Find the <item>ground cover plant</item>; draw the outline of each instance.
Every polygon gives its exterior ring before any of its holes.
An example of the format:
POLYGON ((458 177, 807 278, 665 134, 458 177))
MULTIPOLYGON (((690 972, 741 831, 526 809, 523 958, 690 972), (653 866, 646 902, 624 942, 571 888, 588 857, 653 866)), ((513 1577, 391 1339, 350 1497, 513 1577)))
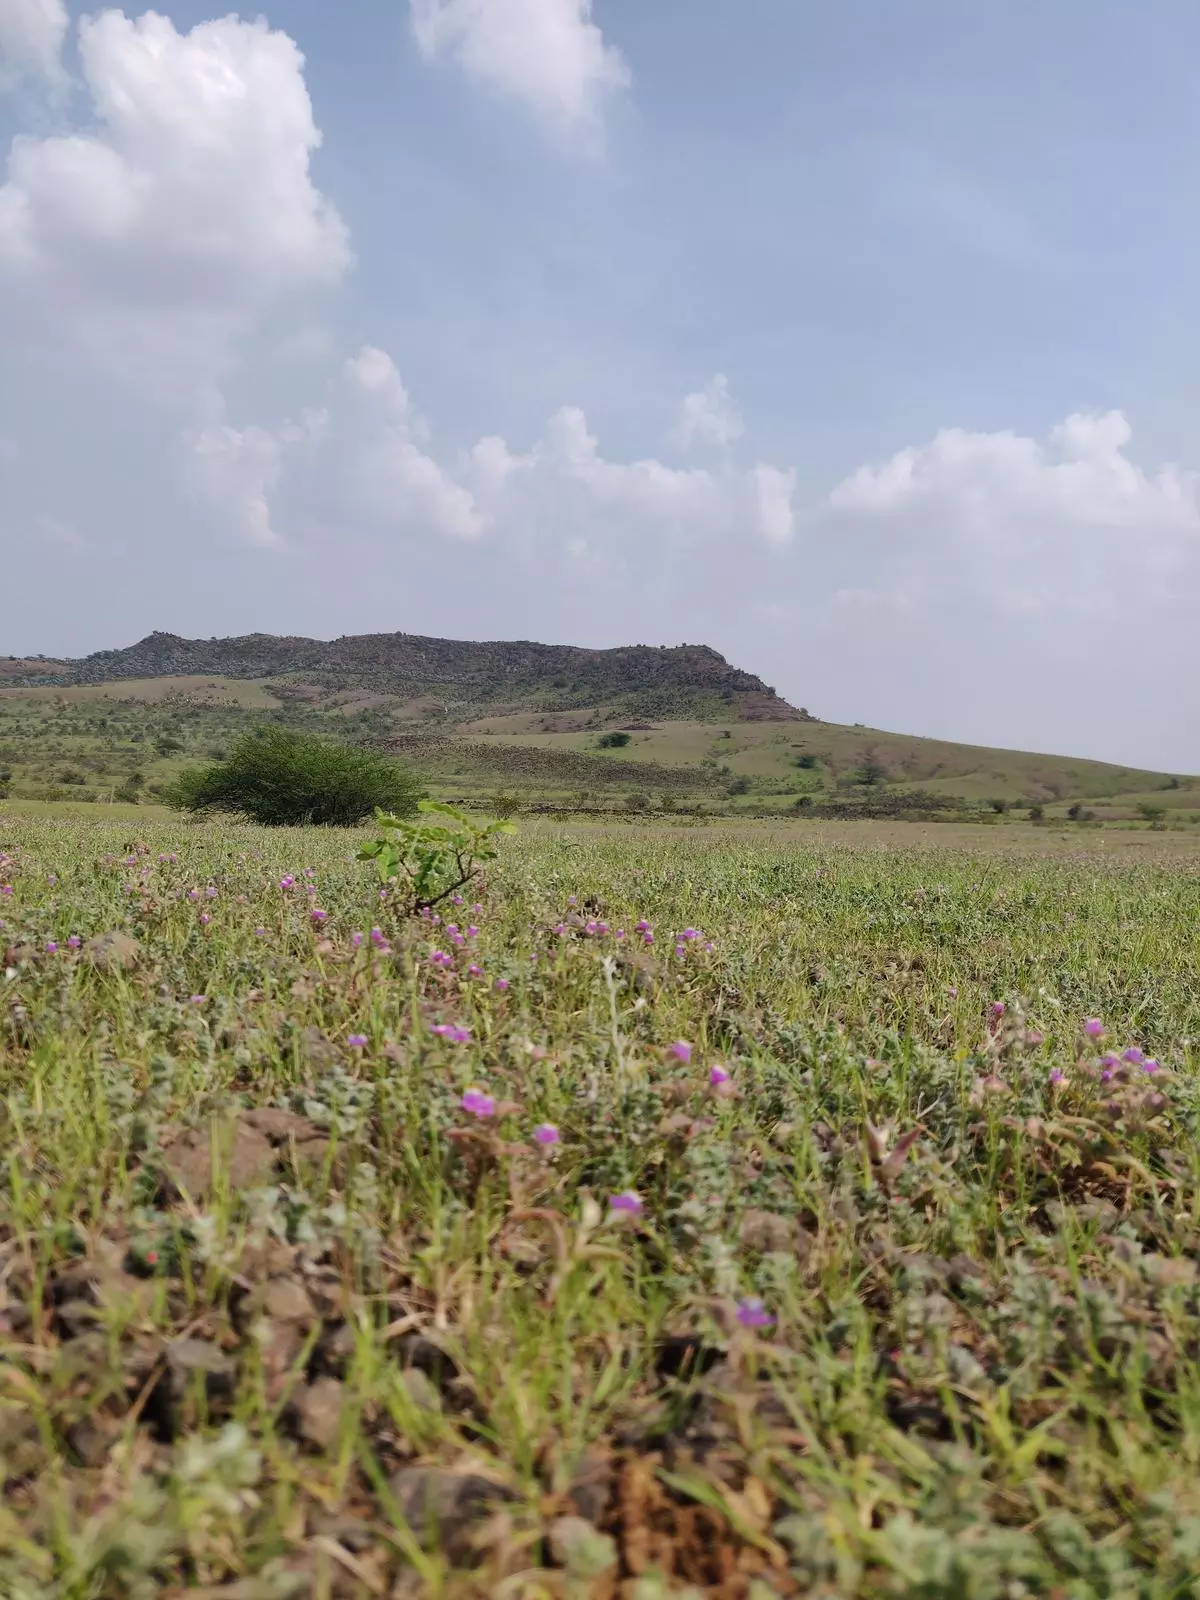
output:
POLYGON ((1187 840, 964 845, 951 830, 881 829, 521 829, 461 901, 402 917, 353 833, 175 822, 110 826, 5 817, 0 845, 0 1479, 0 1593, 7 1597, 501 1596, 516 1600, 922 1596, 929 1600, 1191 1596, 1200 1564, 1200 1218, 1196 1099, 1200 866, 1187 840))

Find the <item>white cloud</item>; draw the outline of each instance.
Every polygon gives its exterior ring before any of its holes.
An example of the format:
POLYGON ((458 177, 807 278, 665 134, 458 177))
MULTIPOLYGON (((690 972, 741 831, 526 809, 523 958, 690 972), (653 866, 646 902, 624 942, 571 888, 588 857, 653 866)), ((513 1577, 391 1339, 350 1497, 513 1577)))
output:
POLYGON ((94 108, 87 132, 15 141, 0 198, 0 300, 43 328, 68 332, 107 368, 157 395, 183 398, 215 383, 234 360, 237 342, 272 304, 294 293, 339 280, 351 260, 346 230, 335 210, 312 183, 308 162, 320 142, 303 76, 303 56, 288 35, 231 17, 204 23, 181 35, 168 18, 149 12, 135 21, 111 9, 79 24, 80 65, 94 108))
POLYGON ((796 472, 759 463, 752 471, 750 479, 757 516, 758 531, 767 542, 776 546, 786 545, 792 538, 795 530, 793 503, 796 485, 796 472))
POLYGON ((1132 430, 1121 412, 1072 414, 1042 441, 1008 431, 981 433, 946 428, 927 444, 903 449, 879 466, 863 466, 836 487, 814 516, 834 529, 853 560, 868 552, 877 570, 893 575, 902 567, 932 597, 950 592, 986 597, 988 604, 1027 614, 1054 609, 1118 609, 1136 596, 1168 598, 1171 582, 1183 565, 1200 557, 1200 473, 1170 465, 1148 472, 1127 455, 1132 430))
POLYGON ((64 0, 0 0, 0 91, 11 90, 24 81, 39 82, 55 89, 62 88, 65 78, 61 62, 61 53, 69 23, 68 13, 64 0))
POLYGON ((480 539, 553 557, 566 553, 617 566, 650 548, 674 551, 741 548, 756 537, 766 544, 784 544, 793 534, 794 473, 761 464, 749 472, 672 467, 656 458, 617 461, 604 455, 582 409, 564 406, 549 420, 540 439, 526 452, 515 451, 501 436, 484 436, 473 447, 441 459, 394 363, 386 351, 366 345, 344 365, 321 413, 322 425, 288 433, 256 427, 211 426, 191 440, 190 476, 200 491, 243 535, 264 546, 280 538, 271 499, 288 500, 295 478, 304 477, 307 489, 291 498, 344 531, 382 532, 405 538, 480 539))
POLYGON ((218 510, 229 527, 241 539, 260 548, 280 547, 284 540, 272 525, 270 497, 280 482, 288 451, 321 438, 328 418, 323 412, 305 411, 299 423, 285 423, 276 431, 253 425, 240 430, 223 423, 199 430, 191 440, 185 480, 192 492, 218 510))
POLYGON ((592 0, 410 0, 412 23, 417 45, 428 60, 447 53, 455 57, 468 77, 525 105, 551 132, 596 135, 607 103, 631 83, 629 68, 618 50, 605 42, 600 29, 592 20, 592 0))
POLYGON ((703 389, 689 394, 684 399, 674 437, 681 449, 689 450, 698 445, 713 444, 724 447, 743 435, 744 425, 740 413, 730 394, 728 380, 724 374, 716 374, 703 389))

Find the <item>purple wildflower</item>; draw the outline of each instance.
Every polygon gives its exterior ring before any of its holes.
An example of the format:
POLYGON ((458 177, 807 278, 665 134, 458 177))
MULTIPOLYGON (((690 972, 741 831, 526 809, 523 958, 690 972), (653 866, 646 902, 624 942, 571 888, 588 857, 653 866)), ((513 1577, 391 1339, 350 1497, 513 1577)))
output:
POLYGON ((642 933, 646 933, 651 931, 651 925, 646 919, 640 919, 635 926, 636 931, 642 933))
POLYGON ((471 963, 466 970, 466 976, 478 977, 483 975, 483 970, 477 963, 471 963))
POLYGON ((209 925, 211 922, 211 916, 205 912, 198 918, 200 925, 205 926, 209 925))
POLYGON ((1063 1083, 1067 1077, 1065 1073, 1060 1067, 1054 1067, 1049 1074, 1049 1082, 1053 1085, 1058 1085, 1063 1083))
POLYGON ((641 1199, 635 1192, 627 1190, 621 1193, 610 1196, 608 1204, 611 1211, 619 1213, 634 1215, 640 1215, 643 1210, 643 1203, 641 1199))
POLYGON ((351 944, 354 949, 360 948, 364 941, 364 934, 360 931, 355 931, 351 937, 351 944))
POLYGON ((311 912, 311 919, 315 924, 319 924, 325 921, 328 915, 327 912, 315 906, 311 912))
POLYGON ((690 1062, 692 1054, 692 1045, 685 1040, 678 1040, 669 1046, 668 1053, 683 1063, 690 1062))
POLYGON ((80 937, 76 935, 70 935, 67 941, 68 947, 73 950, 79 949, 81 945, 82 941, 80 937))
POLYGON ((255 936, 260 937, 265 937, 266 932, 265 928, 260 926, 255 929, 255 936))
POLYGON ((710 1084, 716 1087, 727 1083, 731 1080, 731 1075, 727 1069, 720 1065, 715 1065, 710 1069, 709 1078, 710 1084))
POLYGON ((471 925, 466 928, 466 937, 471 938, 477 937, 479 932, 478 926, 471 925))
POLYGON ((1125 1050, 1123 1054, 1123 1060, 1129 1064, 1138 1065, 1142 1064, 1145 1058, 1140 1048, 1133 1046, 1125 1050))
POLYGON ((295 885, 295 879, 293 875, 287 873, 280 881, 280 888, 283 890, 289 890, 295 885))
POLYGON ((471 1037, 470 1029, 457 1025, 447 1024, 433 1026, 432 1032, 436 1035, 454 1043, 465 1043, 470 1041, 471 1037))
POLYGON ((1140 1063, 1142 1072, 1151 1075, 1157 1073, 1160 1069, 1160 1064, 1155 1058, 1147 1058, 1140 1063))
POLYGON ((50 954, 57 953, 59 947, 56 941, 52 940, 47 940, 45 946, 45 951, 50 954))
POLYGON ((190 997, 191 1004, 198 1006, 204 1006, 207 1002, 207 996, 200 994, 195 994, 190 997))
POLYGON ((482 1091, 477 1089, 469 1089, 462 1096, 460 1102, 462 1109, 479 1118, 489 1118, 495 1114, 496 1106, 493 1098, 482 1091))
POLYGON ((206 898, 213 899, 218 897, 218 891, 216 887, 212 885, 210 885, 204 890, 206 898))
POLYGON ((998 1020, 1004 1016, 1006 1008, 1004 1002, 1000 1001, 993 1001, 990 1007, 990 1013, 993 1018, 998 1020))
POLYGON ((774 1325, 777 1318, 766 1309, 763 1300, 755 1295, 739 1299, 736 1312, 737 1320, 741 1326, 750 1329, 764 1328, 774 1325))
POLYGON ((355 1049, 361 1049, 366 1047, 368 1040, 366 1035, 359 1033, 354 1033, 347 1036, 347 1045, 355 1049))
POLYGON ((509 988, 509 981, 505 978, 501 977, 496 980, 494 987, 497 991, 504 992, 509 988))
POLYGON ((1103 1022, 1097 1018, 1088 1018, 1083 1025, 1083 1031, 1087 1037, 1095 1039, 1102 1037, 1105 1033, 1103 1022))
POLYGON ((541 1123, 533 1131, 533 1139, 540 1145, 547 1147, 558 1144, 560 1140, 559 1131, 555 1125, 548 1123, 541 1123))

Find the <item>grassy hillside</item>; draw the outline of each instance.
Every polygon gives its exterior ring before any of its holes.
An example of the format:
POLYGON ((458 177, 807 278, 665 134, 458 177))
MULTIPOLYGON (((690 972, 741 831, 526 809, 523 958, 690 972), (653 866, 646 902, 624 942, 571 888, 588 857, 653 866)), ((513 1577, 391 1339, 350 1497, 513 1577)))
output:
POLYGON ((137 796, 149 803, 187 762, 219 756, 250 720, 264 715, 390 749, 411 761, 438 795, 488 802, 505 793, 524 806, 651 812, 698 808, 708 814, 793 814, 813 816, 1004 815, 1040 806, 1046 818, 1188 826, 1200 824, 1200 780, 1081 759, 985 748, 824 722, 787 705, 768 687, 703 646, 592 651, 527 644, 476 644, 399 635, 366 636, 326 642, 256 635, 232 640, 190 641, 156 633, 136 646, 72 662, 8 661, 0 681, 0 788, 18 802, 105 802, 137 796))

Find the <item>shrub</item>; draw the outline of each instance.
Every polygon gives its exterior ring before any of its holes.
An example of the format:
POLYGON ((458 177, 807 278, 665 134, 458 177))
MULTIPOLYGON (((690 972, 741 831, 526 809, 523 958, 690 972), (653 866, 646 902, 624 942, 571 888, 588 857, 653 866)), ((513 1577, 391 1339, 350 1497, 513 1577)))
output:
POLYGON ((358 860, 374 861, 382 883, 398 887, 403 898, 394 902, 395 909, 411 915, 434 906, 478 879, 485 863, 497 857, 499 836, 517 831, 511 822, 488 820, 478 821, 443 803, 421 800, 415 807, 417 815, 412 818, 376 811, 379 834, 359 852, 358 860))
POLYGON ((187 769, 168 789, 164 799, 177 809, 194 812, 222 811, 245 814, 258 823, 270 825, 313 824, 350 826, 383 808, 397 817, 415 812, 420 796, 419 784, 407 770, 378 752, 330 743, 318 737, 268 725, 245 735, 232 748, 227 759, 208 766, 187 769))
POLYGON ((802 770, 813 770, 817 768, 818 764, 818 757, 809 753, 797 756, 794 763, 796 767, 802 770))
POLYGON ((1160 822, 1166 818, 1166 807, 1150 802, 1140 802, 1137 807, 1137 811, 1142 818, 1151 823, 1160 822))
POLYGON ((598 740, 598 748, 611 749, 625 748, 631 742, 631 736, 628 732, 618 731, 603 733, 598 740))

